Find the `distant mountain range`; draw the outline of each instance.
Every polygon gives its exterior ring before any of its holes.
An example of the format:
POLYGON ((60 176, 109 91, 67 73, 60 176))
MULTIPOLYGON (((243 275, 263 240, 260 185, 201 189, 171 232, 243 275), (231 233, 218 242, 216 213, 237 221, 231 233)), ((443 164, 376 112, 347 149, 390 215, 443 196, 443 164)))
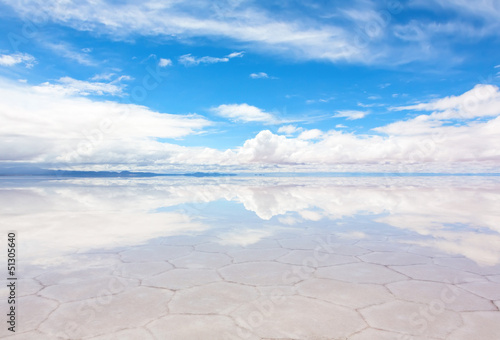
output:
POLYGON ((59 177, 154 177, 177 176, 204 177, 236 176, 236 174, 225 173, 207 172, 179 173, 173 173, 169 174, 149 172, 140 172, 122 171, 118 172, 108 171, 84 171, 62 170, 54 170, 28 166, 16 166, 12 167, 0 167, 0 176, 36 176, 59 177))

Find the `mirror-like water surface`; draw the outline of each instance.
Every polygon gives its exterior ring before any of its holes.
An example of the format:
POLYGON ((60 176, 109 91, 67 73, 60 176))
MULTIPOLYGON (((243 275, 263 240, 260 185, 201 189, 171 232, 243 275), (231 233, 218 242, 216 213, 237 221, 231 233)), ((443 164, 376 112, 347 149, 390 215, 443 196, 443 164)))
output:
MULTIPOLYGON (((17 230, 19 270, 17 291, 18 321, 15 339, 397 339, 495 339, 500 329, 500 177, 467 177, 247 178, 227 178, 95 179, 55 180, 1 180, 0 185, 0 212, 5 238, 8 230, 17 230)), ((5 299, 0 307, 4 316, 9 308, 5 299)), ((3 297, 9 290, 3 281, 3 297)), ((11 335, 4 327, 0 336, 11 335)), ((6 240, 2 245, 2 253, 6 253, 6 240)))

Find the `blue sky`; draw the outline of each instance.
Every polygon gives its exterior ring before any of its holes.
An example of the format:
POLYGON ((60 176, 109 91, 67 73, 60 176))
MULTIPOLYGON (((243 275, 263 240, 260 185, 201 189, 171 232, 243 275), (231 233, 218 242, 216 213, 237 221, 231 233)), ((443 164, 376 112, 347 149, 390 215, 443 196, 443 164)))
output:
POLYGON ((0 0, 0 76, 1 160, 4 164, 27 163, 61 168, 96 169, 122 169, 168 171, 175 169, 275 169, 345 171, 496 171, 500 163, 499 137, 500 117, 499 64, 500 1, 490 0, 470 2, 460 0, 367 1, 248 1, 244 0, 204 1, 45 1, 27 0, 12 2, 0 0))

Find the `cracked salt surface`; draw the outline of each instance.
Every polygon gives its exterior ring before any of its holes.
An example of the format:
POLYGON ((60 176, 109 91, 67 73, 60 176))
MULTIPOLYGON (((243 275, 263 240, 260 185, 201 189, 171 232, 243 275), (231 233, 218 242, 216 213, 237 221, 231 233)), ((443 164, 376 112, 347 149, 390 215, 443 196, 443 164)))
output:
MULTIPOLYGON (((88 179, 36 182, 0 181, 0 214, 4 224, 19 231, 18 323, 15 336, 4 327, 0 328, 0 338, 13 339, 287 339, 350 339, 497 339, 500 329, 500 179, 484 177, 404 178, 366 178, 183 179, 88 179)), ((0 311, 7 311, 6 301, 0 301, 0 311)), ((0 291, 7 296, 6 284, 3 280, 0 291)))

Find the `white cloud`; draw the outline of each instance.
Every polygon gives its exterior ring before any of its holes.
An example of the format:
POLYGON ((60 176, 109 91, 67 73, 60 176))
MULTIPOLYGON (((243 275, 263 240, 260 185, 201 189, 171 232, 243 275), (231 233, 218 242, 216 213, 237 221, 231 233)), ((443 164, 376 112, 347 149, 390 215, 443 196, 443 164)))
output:
POLYGON ((317 59, 334 61, 343 60, 370 61, 375 54, 364 51, 362 44, 353 44, 353 35, 351 27, 343 27, 337 23, 324 24, 312 17, 304 18, 302 11, 284 20, 257 3, 242 1, 233 6, 226 3, 180 1, 160 2, 153 0, 137 3, 129 2, 123 3, 101 0, 95 3, 80 3, 51 1, 45 2, 38 0, 25 0, 20 2, 6 3, 22 16, 32 17, 48 17, 54 22, 80 30, 109 34, 115 39, 127 39, 138 34, 145 36, 163 36, 180 38, 203 37, 228 39, 243 43, 254 51, 279 53, 294 58, 317 59))
POLYGON ((300 140, 309 140, 316 139, 320 138, 323 134, 323 133, 321 130, 317 129, 313 129, 309 130, 306 130, 301 133, 297 138, 300 140))
POLYGON ((478 85, 474 89, 456 97, 448 97, 428 103, 419 104, 405 109, 442 110, 428 115, 422 115, 406 121, 398 121, 388 125, 373 129, 386 136, 368 135, 356 135, 333 130, 317 134, 315 143, 301 138, 288 138, 273 134, 269 131, 262 131, 254 139, 248 140, 238 152, 239 161, 250 163, 298 164, 378 164, 378 169, 383 169, 383 164, 392 164, 395 171, 419 171, 427 167, 442 169, 448 164, 454 164, 465 172, 477 166, 492 169, 500 165, 500 134, 500 121, 499 88, 486 85, 478 85), (495 117, 486 121, 466 121, 459 126, 446 125, 446 119, 452 118, 495 117), (467 101, 473 105, 466 105, 467 101))
POLYGON ((306 100, 306 104, 323 103, 327 103, 333 100, 335 100, 335 97, 331 96, 331 97, 322 98, 318 99, 312 99, 306 100))
POLYGON ((294 126, 295 125, 283 125, 285 126, 281 126, 278 130, 278 133, 283 133, 287 135, 291 135, 297 132, 299 132, 303 130, 303 128, 294 126))
POLYGON ((455 119, 470 119, 480 117, 496 116, 500 115, 500 89, 496 86, 492 85, 478 84, 470 91, 458 96, 451 96, 429 102, 406 106, 391 108, 396 110, 435 111, 427 118, 432 120, 455 119))
POLYGON ((97 64, 92 60, 87 53, 81 52, 77 50, 69 44, 62 42, 54 43, 48 42, 44 42, 44 46, 50 49, 59 55, 63 57, 77 62, 82 65, 89 66, 93 66, 97 64))
POLYGON ((260 72, 258 73, 254 73, 250 74, 250 78, 255 79, 262 79, 269 78, 268 74, 264 72, 260 72))
MULTIPOLYGON (((209 148, 186 147, 157 141, 158 138, 180 138, 200 132, 212 123, 197 115, 172 115, 153 111, 144 106, 92 100, 79 96, 67 97, 64 93, 40 92, 39 87, 0 80, 0 122, 0 153, 2 161, 23 161, 75 165, 90 164, 131 169, 146 167, 150 170, 165 169, 169 167, 212 167, 234 166, 240 169, 252 169, 256 167, 289 168, 305 167, 311 171, 352 170, 385 171, 453 171, 468 172, 495 171, 500 165, 500 115, 476 121, 466 120, 459 126, 447 125, 445 120, 431 119, 431 115, 422 115, 414 119, 396 122, 376 129, 378 135, 356 134, 336 130, 322 131, 315 129, 304 131, 294 126, 280 126, 279 133, 303 132, 297 137, 278 135, 266 130, 260 132, 253 138, 246 140, 241 147, 222 151, 209 148)), ((245 104, 230 104, 212 108, 213 112, 235 121, 269 123, 279 123, 274 116, 256 107, 245 104)), ((447 106, 437 100, 432 105, 447 106)))
MULTIPOLYGON (((175 145, 157 142, 155 138, 179 138, 196 133, 211 123, 198 115, 174 115, 152 111, 146 107, 132 104, 122 104, 109 101, 96 101, 77 96, 67 96, 66 92, 40 91, 40 87, 36 87, 5 81, 0 78, 0 94, 3 99, 0 103, 0 153, 2 161, 21 161, 46 162, 78 164, 84 162, 91 162, 97 164, 135 164, 144 163, 153 164, 160 160, 174 161, 174 156, 184 149, 175 145)), ((192 152, 198 152, 200 159, 211 156, 196 148, 192 152)), ((188 150, 184 154, 186 158, 191 157, 188 150)))
POLYGON ((244 103, 242 104, 224 104, 217 107, 211 109, 211 111, 222 117, 228 118, 234 121, 247 122, 259 122, 273 124, 277 122, 277 119, 273 115, 262 110, 257 107, 253 106, 244 103))
POLYGON ((160 58, 158 65, 161 67, 165 67, 173 65, 173 64, 172 60, 163 58, 160 58))
POLYGON ((186 54, 179 57, 178 61, 182 64, 186 66, 196 66, 200 64, 210 64, 224 62, 228 62, 229 58, 225 57, 221 58, 207 56, 201 57, 195 57, 190 54, 186 54))
POLYGON ((245 52, 241 51, 242 52, 236 52, 230 53, 228 56, 227 54, 227 58, 230 58, 243 57, 245 52))
POLYGON ((110 80, 117 74, 113 73, 101 73, 93 76, 93 77, 89 79, 93 81, 106 80, 110 80))
MULTIPOLYGON (((392 4, 374 1, 356 0, 335 5, 330 2, 316 2, 312 5, 288 6, 286 17, 255 1, 212 1, 208 2, 179 0, 164 2, 156 0, 146 0, 139 3, 102 0, 84 3, 34 0, 12 1, 0 0, 24 18, 46 18, 55 22, 78 30, 110 35, 115 39, 130 40, 138 35, 173 38, 190 43, 193 37, 203 37, 229 40, 257 52, 279 54, 288 58, 372 63, 377 62, 399 64, 415 60, 425 60, 431 58, 442 58, 447 51, 445 46, 439 47, 434 43, 446 36, 449 43, 463 41, 462 37, 481 36, 498 36, 500 11, 494 0, 486 0, 473 2, 464 0, 416 0, 403 4, 407 8, 422 7, 434 11, 436 15, 426 17, 425 22, 415 20, 414 16, 400 17, 392 4), (397 15, 399 20, 391 20, 392 15, 397 15), (310 10, 304 11, 302 6, 309 6, 310 10), (443 8, 447 15, 442 15, 443 8)), ((398 2, 400 9, 404 6, 398 2)))
POLYGON ((424 1, 420 0, 415 3, 422 5, 432 6, 432 2, 436 2, 441 6, 447 8, 451 8, 456 10, 467 16, 473 16, 489 21, 498 21, 500 18, 500 8, 496 0, 483 0, 472 2, 465 0, 444 0, 424 1))
POLYGON ((342 124, 338 124, 334 127, 338 128, 342 128, 340 129, 346 128, 348 127, 342 124))
POLYGON ((356 135, 333 130, 326 132, 315 142, 275 135, 268 131, 262 131, 255 138, 246 141, 242 148, 238 150, 239 161, 244 163, 299 164, 327 164, 331 165, 352 164, 364 165, 369 164, 378 164, 374 169, 391 169, 404 172, 413 171, 420 171, 428 165, 444 168, 451 163, 460 164, 463 170, 482 162, 487 166, 492 166, 500 164, 500 149, 491 146, 500 144, 500 136, 496 132, 500 127, 500 117, 488 122, 459 127, 423 125, 419 126, 412 124, 403 129, 397 126, 380 128, 378 131, 386 133, 388 136, 366 135, 356 135))
POLYGON ((358 106, 365 108, 377 107, 381 107, 386 106, 386 104, 378 103, 365 104, 360 102, 358 102, 357 105, 358 106))
POLYGON ((35 58, 31 55, 26 53, 15 53, 13 54, 1 54, 0 57, 0 66, 13 66, 22 63, 24 64, 26 68, 32 68, 36 62, 35 58))
POLYGON ((354 120, 363 118, 369 113, 368 111, 348 110, 340 110, 332 117, 337 118, 345 118, 348 120, 354 120))
POLYGON ((123 89, 126 85, 118 83, 122 80, 128 80, 131 78, 127 76, 122 76, 112 82, 108 83, 77 80, 70 77, 63 77, 57 80, 58 84, 53 84, 46 82, 33 88, 40 93, 49 93, 67 95, 78 95, 82 96, 95 95, 103 95, 118 96, 123 95, 123 89))

